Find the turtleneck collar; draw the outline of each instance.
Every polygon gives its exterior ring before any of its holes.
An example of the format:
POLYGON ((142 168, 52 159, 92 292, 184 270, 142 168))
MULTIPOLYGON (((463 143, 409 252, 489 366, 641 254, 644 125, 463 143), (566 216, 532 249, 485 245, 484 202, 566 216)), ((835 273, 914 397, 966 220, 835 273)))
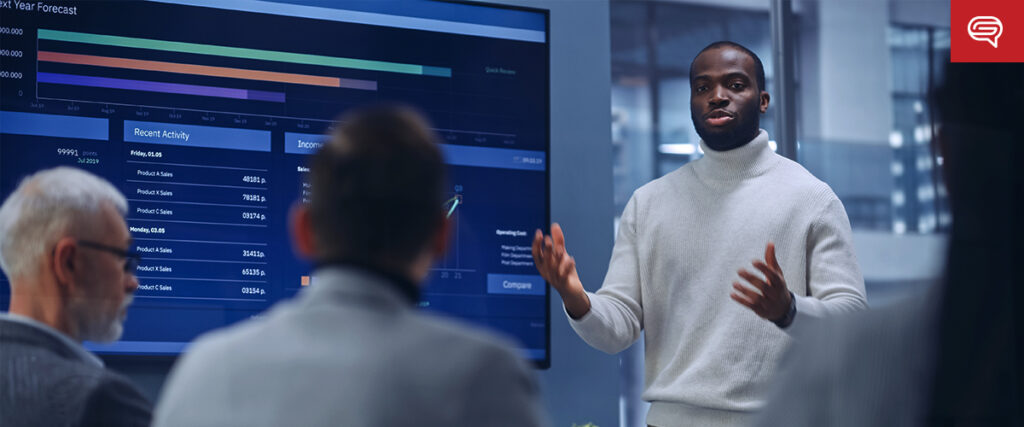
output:
POLYGON ((704 157, 694 162, 694 169, 701 178, 716 180, 738 180, 755 177, 764 173, 778 161, 776 154, 772 151, 769 145, 769 137, 766 131, 761 129, 756 137, 747 144, 728 151, 716 151, 711 149, 701 139, 700 146, 704 153, 704 157))

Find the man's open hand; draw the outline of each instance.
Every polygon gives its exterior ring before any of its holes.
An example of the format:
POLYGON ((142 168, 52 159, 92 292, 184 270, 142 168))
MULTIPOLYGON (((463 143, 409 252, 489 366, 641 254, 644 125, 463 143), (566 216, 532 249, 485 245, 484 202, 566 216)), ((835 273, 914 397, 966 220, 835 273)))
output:
POLYGON ((764 277, 759 276, 744 269, 738 270, 738 274, 749 286, 745 286, 738 282, 733 282, 733 292, 729 295, 735 301, 749 308, 761 317, 774 322, 784 318, 788 313, 793 302, 791 294, 787 287, 781 268, 776 260, 774 243, 768 243, 765 252, 765 260, 753 260, 753 266, 762 273, 764 277))
POLYGON ((565 238, 559 223, 552 223, 550 236, 544 236, 541 230, 536 230, 532 246, 532 254, 538 271, 558 292, 562 298, 568 312, 573 318, 580 318, 590 310, 590 303, 576 270, 576 264, 574 258, 568 255, 565 245, 565 238))

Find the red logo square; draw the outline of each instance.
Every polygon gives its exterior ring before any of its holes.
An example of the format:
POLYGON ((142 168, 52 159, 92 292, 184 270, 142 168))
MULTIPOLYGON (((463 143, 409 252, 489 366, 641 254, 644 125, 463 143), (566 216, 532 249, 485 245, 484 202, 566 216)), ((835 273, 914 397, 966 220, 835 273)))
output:
POLYGON ((951 0, 951 17, 950 30, 952 62, 1024 62, 1024 0, 951 0))

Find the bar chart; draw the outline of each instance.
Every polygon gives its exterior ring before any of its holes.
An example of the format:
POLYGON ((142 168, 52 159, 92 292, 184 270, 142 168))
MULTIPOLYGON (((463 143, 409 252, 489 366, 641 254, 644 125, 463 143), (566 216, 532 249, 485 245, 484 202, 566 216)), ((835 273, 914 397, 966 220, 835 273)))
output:
MULTIPOLYGON (((355 91, 371 95, 379 89, 378 79, 345 77, 356 72, 361 75, 396 74, 437 79, 451 79, 452 70, 446 67, 242 47, 39 28, 37 32, 37 90, 40 99, 136 105, 137 92, 145 92, 155 105, 146 106, 181 109, 200 109, 215 112, 274 115, 287 111, 283 104, 291 103, 291 110, 315 89, 321 97, 327 91, 355 91), (253 68, 215 65, 224 59, 241 60, 254 64, 253 68), (310 73, 279 71, 283 66, 289 69, 312 69, 310 73)), ((351 92, 336 92, 339 97, 353 98, 351 92)))

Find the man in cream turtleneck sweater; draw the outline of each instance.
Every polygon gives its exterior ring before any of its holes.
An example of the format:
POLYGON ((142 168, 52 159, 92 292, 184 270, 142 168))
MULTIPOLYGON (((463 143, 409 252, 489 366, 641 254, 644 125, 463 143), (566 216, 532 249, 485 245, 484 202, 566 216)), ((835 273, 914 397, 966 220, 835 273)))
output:
POLYGON ((532 250, 538 270, 560 294, 573 329, 590 345, 611 354, 624 350, 644 334, 646 346, 644 399, 652 403, 646 421, 652 426, 735 426, 749 424, 752 413, 762 406, 765 388, 788 341, 786 330, 825 315, 866 308, 864 285, 853 248, 850 225, 841 202, 829 187, 796 163, 771 151, 766 131, 759 129, 759 115, 766 111, 770 98, 765 89, 763 66, 759 58, 745 47, 729 42, 717 42, 700 51, 690 67, 691 113, 705 156, 637 189, 624 209, 605 282, 596 294, 584 291, 559 224, 552 224, 550 237, 537 230, 532 250))

